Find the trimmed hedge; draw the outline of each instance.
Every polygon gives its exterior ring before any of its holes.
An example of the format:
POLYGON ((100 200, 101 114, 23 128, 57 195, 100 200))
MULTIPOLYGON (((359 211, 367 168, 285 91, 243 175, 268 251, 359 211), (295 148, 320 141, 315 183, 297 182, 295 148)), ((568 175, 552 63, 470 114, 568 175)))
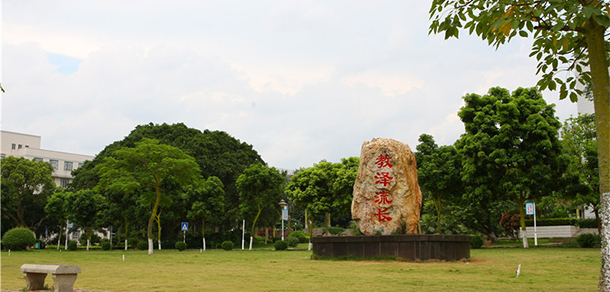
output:
POLYGON ((182 241, 177 241, 175 244, 175 248, 180 251, 182 251, 186 250, 187 247, 187 243, 186 243, 182 241))
MULTIPOLYGON (((597 228, 597 223, 595 218, 591 219, 566 218, 565 218, 549 218, 545 219, 536 219, 536 226, 549 226, 570 225, 579 226, 582 228, 597 228)), ((526 226, 533 226, 533 219, 525 219, 526 226)))
POLYGON ((2 239, 2 244, 3 248, 12 250, 16 251, 21 250, 26 250, 31 246, 35 244, 36 240, 34 234, 30 229, 23 227, 17 227, 7 231, 4 235, 2 239))
POLYGON ((288 245, 286 241, 279 240, 274 243, 275 250, 286 250, 288 247, 288 245))

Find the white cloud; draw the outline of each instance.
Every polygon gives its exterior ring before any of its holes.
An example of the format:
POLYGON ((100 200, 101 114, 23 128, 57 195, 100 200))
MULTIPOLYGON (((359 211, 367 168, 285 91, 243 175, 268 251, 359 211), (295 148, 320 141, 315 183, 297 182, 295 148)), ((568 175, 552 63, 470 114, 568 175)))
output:
MULTIPOLYGON (((388 137, 409 143, 414 150, 420 133, 431 133, 439 145, 452 144, 464 130, 456 115, 463 95, 472 92, 483 94, 492 86, 501 86, 513 90, 519 86, 535 86, 535 62, 527 57, 529 51, 527 41, 517 41, 496 51, 474 37, 463 36, 460 40, 443 40, 442 36, 428 36, 428 2, 396 1, 381 2, 359 1, 256 1, 219 2, 191 1, 172 3, 152 1, 68 1, 52 2, 36 0, 3 2, 3 87, 8 91, 3 96, 3 125, 5 129, 41 135, 44 148, 94 155, 109 144, 126 136, 138 124, 184 122, 188 127, 225 131, 234 137, 252 145, 270 165, 287 169, 309 166, 323 159, 338 161, 343 157, 358 156, 363 141, 378 137, 388 137), (48 52, 81 58, 78 70, 68 75, 56 72, 57 67, 49 63, 48 52)), ((570 112, 570 104, 545 93, 547 101, 558 103, 563 115, 570 112)))

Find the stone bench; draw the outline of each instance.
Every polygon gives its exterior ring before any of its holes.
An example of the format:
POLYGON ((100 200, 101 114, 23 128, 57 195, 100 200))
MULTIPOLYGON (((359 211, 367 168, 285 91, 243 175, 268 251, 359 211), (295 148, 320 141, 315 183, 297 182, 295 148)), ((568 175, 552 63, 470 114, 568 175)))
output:
POLYGON ((54 292, 72 292, 74 283, 76 280, 77 276, 81 271, 79 266, 65 265, 32 264, 24 264, 20 268, 26 281, 26 290, 43 290, 45 279, 48 274, 52 274, 54 283, 54 292))

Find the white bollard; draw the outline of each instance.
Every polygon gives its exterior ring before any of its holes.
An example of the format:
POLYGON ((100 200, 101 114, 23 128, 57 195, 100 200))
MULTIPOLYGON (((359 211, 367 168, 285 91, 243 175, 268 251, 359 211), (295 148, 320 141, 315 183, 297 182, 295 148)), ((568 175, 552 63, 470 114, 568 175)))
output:
POLYGON ((10 256, 11 252, 10 248, 8 251, 8 256, 10 256))
POLYGON ((122 260, 125 261, 125 255, 123 253, 122 260))

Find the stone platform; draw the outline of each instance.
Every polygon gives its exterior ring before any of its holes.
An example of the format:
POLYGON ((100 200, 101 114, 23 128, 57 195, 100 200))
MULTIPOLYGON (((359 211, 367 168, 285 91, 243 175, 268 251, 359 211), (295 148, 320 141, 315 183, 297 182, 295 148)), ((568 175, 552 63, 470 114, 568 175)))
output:
POLYGON ((335 257, 351 255, 359 257, 394 256, 400 257, 411 261, 420 260, 429 260, 433 259, 451 261, 470 258, 470 245, 471 237, 467 235, 381 235, 377 236, 342 236, 314 237, 311 239, 313 244, 313 254, 320 256, 326 256, 335 257))

